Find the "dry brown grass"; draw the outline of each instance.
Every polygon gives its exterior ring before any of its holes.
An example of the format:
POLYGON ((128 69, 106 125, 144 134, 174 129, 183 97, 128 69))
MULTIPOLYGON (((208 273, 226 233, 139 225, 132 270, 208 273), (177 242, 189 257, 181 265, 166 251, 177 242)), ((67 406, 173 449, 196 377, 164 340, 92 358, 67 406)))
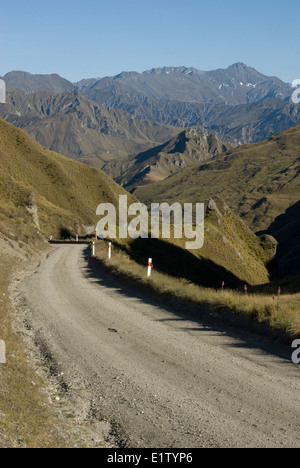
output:
POLYGON ((16 269, 18 265, 17 261, 7 256, 1 256, 0 271, 0 338, 6 342, 7 363, 0 365, 0 377, 1 381, 0 392, 0 448, 58 448, 70 445, 68 438, 68 430, 63 420, 59 418, 49 403, 45 390, 45 382, 35 371, 30 364, 21 339, 12 326, 15 312, 8 296, 8 288, 10 277, 8 273, 16 269))
MULTIPOLYGON (((236 291, 223 289, 218 290, 201 287, 189 282, 183 278, 175 278, 154 270, 151 278, 147 278, 147 265, 144 267, 134 261, 125 253, 115 245, 113 249, 113 259, 107 260, 107 246, 105 242, 99 242, 97 245, 97 256, 107 267, 151 288, 156 292, 160 294, 168 294, 187 301, 215 309, 224 315, 229 310, 240 316, 244 316, 254 320, 260 323, 268 324, 271 328, 285 333, 292 337, 300 337, 300 294, 284 294, 278 295, 278 286, 274 285, 273 292, 265 293, 262 291, 259 293, 251 293, 251 288, 247 294, 243 291, 236 291)), ((268 285, 269 291, 272 291, 272 286, 268 285)))
POLYGON ((32 365, 32 356, 26 354, 27 347, 14 329, 15 320, 13 307, 8 298, 9 281, 16 270, 23 267, 30 259, 45 247, 45 236, 53 235, 59 237, 62 231, 72 234, 85 233, 83 225, 93 225, 96 221, 96 206, 103 201, 117 203, 119 193, 125 193, 121 188, 101 172, 44 149, 24 132, 0 119, 0 338, 6 342, 7 352, 7 364, 0 366, 0 447, 64 447, 73 445, 70 428, 65 420, 49 401, 46 378, 38 375, 32 365))
POLYGON ((31 138, 26 132, 18 129, 0 119, 0 216, 7 220, 9 226, 17 219, 22 219, 26 224, 33 223, 27 211, 33 197, 37 207, 40 227, 43 235, 59 237, 61 229, 68 229, 73 235, 85 233, 84 225, 93 225, 97 222, 96 211, 98 204, 105 202, 117 204, 119 195, 127 193, 106 175, 100 171, 64 157, 58 154, 45 149, 31 138))

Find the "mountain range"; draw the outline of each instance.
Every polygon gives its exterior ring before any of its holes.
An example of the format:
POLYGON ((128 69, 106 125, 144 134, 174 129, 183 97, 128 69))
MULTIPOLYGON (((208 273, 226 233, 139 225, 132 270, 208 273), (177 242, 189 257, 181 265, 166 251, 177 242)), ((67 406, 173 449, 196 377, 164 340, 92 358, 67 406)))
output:
POLYGON ((42 145, 51 150, 59 152, 73 159, 78 159, 87 155, 91 160, 91 165, 101 168, 102 160, 106 161, 112 158, 116 158, 147 149, 165 141, 178 133, 178 129, 136 118, 120 110, 108 109, 87 99, 76 91, 59 94, 47 92, 40 92, 23 95, 16 91, 7 91, 7 104, 0 104, 0 116, 9 122, 25 130, 42 145))
POLYGON ((3 78, 5 80, 7 88, 13 89, 24 95, 43 91, 48 92, 60 93, 67 92, 73 90, 73 85, 67 80, 63 78, 57 74, 45 75, 35 75, 27 72, 21 71, 14 71, 6 74, 3 78))
POLYGON ((173 101, 236 105, 260 101, 267 98, 273 98, 285 100, 289 100, 291 93, 291 85, 287 84, 275 77, 268 77, 242 63, 237 63, 227 68, 206 72, 189 67, 166 67, 150 70, 143 73, 131 72, 124 72, 113 77, 93 78, 72 83, 56 74, 48 75, 33 75, 27 72, 17 71, 8 73, 3 77, 6 82, 8 88, 13 88, 23 94, 28 94, 43 91, 47 91, 59 93, 71 91, 76 89, 87 95, 91 99, 104 105, 117 107, 116 97, 126 95, 131 98, 135 96, 142 98, 164 99, 173 101))
POLYGON ((291 250, 291 243, 296 237, 298 222, 299 184, 300 108, 291 102, 292 87, 277 78, 268 77, 239 62, 225 70, 206 72, 184 67, 155 69, 142 73, 122 73, 114 77, 94 78, 73 83, 56 75, 33 75, 23 72, 11 72, 4 77, 8 90, 7 105, 0 105, 0 116, 29 133, 45 147, 104 170, 132 192, 142 201, 204 201, 216 194, 225 199, 230 207, 256 232, 272 234, 279 239, 278 260, 281 271, 285 274, 292 264, 291 272, 300 272, 294 259, 299 257, 296 249, 291 250))
MULTIPOLYGON (((242 63, 237 63, 227 68, 208 72, 186 67, 166 67, 147 71, 143 73, 125 72, 113 77, 93 78, 72 83, 56 75, 33 75, 23 72, 11 72, 4 76, 8 88, 12 88, 24 95, 32 94, 43 91, 58 94, 77 91, 89 100, 107 108, 119 109, 134 117, 165 125, 181 127, 201 126, 211 132, 216 130, 225 141, 232 140, 242 144, 261 141, 300 122, 300 114, 299 107, 291 102, 292 86, 275 77, 269 77, 242 63)), ((66 155, 63 147, 58 149, 66 155)))
POLYGON ((136 101, 141 103, 148 98, 152 99, 184 102, 235 105, 257 102, 267 98, 273 98, 285 100, 289 100, 291 93, 291 86, 274 77, 267 77, 256 70, 241 63, 237 63, 224 70, 222 69, 206 72, 194 68, 178 67, 166 67, 147 71, 141 74, 135 72, 127 73, 122 73, 114 77, 108 77, 95 81, 82 81, 74 86, 94 101, 110 106, 117 107, 125 105, 126 101, 131 105, 136 101))

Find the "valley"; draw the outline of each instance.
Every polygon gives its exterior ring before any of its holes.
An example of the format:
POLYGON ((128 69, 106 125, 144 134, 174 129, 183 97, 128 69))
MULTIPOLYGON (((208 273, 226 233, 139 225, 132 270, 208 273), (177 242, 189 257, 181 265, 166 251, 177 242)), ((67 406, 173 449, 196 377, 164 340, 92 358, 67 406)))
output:
POLYGON ((24 72, 11 72, 4 76, 7 86, 7 104, 0 104, 0 279, 0 335, 8 344, 8 365, 1 372, 0 435, 0 445, 16 447, 50 446, 117 447, 184 446, 188 447, 299 446, 296 428, 298 368, 289 363, 289 340, 299 337, 300 272, 299 261, 300 107, 291 102, 291 86, 275 77, 268 77, 239 62, 226 69, 204 72, 191 67, 168 67, 71 82, 57 75, 34 75, 24 72), (93 228, 99 220, 95 210, 100 203, 111 203, 117 208, 120 195, 126 195, 130 203, 205 203, 205 243, 201 250, 185 250, 185 238, 177 239, 172 224, 169 238, 113 239, 113 259, 107 260, 107 242, 97 240, 95 258, 91 258, 90 243, 95 239, 93 228), (149 257, 154 264, 151 280, 145 276, 149 257), (36 381, 37 366, 43 369, 36 381))

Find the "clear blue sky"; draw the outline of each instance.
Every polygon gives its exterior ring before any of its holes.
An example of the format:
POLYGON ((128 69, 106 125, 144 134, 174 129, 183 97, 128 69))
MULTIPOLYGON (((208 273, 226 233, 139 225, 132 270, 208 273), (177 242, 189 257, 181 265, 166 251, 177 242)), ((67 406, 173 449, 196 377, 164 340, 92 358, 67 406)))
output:
POLYGON ((107 0, 51 0, 11 0, 0 3, 0 76, 12 70, 22 70, 34 73, 57 73, 72 81, 77 81, 84 78, 114 75, 122 71, 143 71, 154 67, 183 65, 205 70, 224 68, 236 62, 243 62, 268 75, 275 75, 288 82, 300 78, 300 2, 296 0, 248 0, 107 0))

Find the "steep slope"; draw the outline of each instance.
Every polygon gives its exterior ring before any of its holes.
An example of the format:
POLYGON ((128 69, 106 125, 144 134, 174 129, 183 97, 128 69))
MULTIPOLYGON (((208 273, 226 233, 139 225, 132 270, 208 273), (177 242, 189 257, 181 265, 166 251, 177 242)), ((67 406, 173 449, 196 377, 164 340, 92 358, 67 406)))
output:
POLYGON ((56 74, 46 75, 34 75, 26 72, 20 71, 12 71, 14 72, 7 73, 4 77, 5 83, 6 81, 7 88, 12 88, 16 90, 22 94, 29 94, 38 92, 43 91, 59 93, 70 91, 73 89, 72 83, 67 80, 56 74))
POLYGON ((127 96, 128 101, 125 106, 116 104, 116 107, 125 111, 136 117, 173 126, 183 127, 202 126, 211 132, 214 131, 218 132, 224 140, 233 139, 243 144, 261 141, 268 138, 297 124, 300 123, 300 106, 292 103, 272 98, 268 98, 256 103, 243 104, 234 106, 222 104, 217 104, 195 103, 156 99, 148 98, 142 103, 133 96, 127 96))
POLYGON ((276 134, 284 131, 295 125, 300 123, 300 106, 287 102, 272 98, 268 98, 260 102, 235 106, 217 106, 207 111, 204 117, 205 125, 217 132, 225 138, 235 139, 241 144, 253 143, 262 141, 276 134))
MULTIPOLYGON (((96 207, 103 202, 109 202, 117 205, 119 194, 127 194, 124 190, 100 171, 81 164, 44 149, 24 131, 20 130, 0 119, 0 245, 3 240, 25 250, 51 234, 56 237, 85 234, 85 225, 93 225, 99 220, 96 216, 96 207)), ((175 269, 180 265, 181 271, 188 279, 198 282, 197 278, 207 279, 203 284, 211 284, 225 280, 230 286, 239 286, 244 280, 253 285, 268 282, 268 274, 265 264, 272 255, 271 248, 255 236, 237 216, 230 212, 226 204, 216 197, 207 203, 205 242, 204 249, 189 252, 185 250, 185 239, 172 239, 165 241, 153 239, 124 240, 123 245, 138 257, 142 248, 143 255, 150 250, 160 251, 160 267, 167 270, 171 274, 175 274, 175 269), (178 262, 168 261, 178 255, 178 262)), ((137 200, 129 195, 129 203, 137 200)))
POLYGON ((0 116, 9 122, 27 131, 33 137, 48 149, 58 152, 74 159, 88 157, 84 161, 101 169, 104 161, 134 153, 147 149, 165 141, 177 133, 177 129, 137 119, 121 111, 106 108, 88 100, 76 92, 59 94, 49 93, 37 93, 24 96, 16 92, 9 92, 7 96, 7 105, 0 104, 0 116))
MULTIPOLYGON (((95 215, 97 204, 103 201, 117 202, 118 194, 126 193, 104 174, 97 170, 45 150, 24 131, 16 128, 0 119, 0 311, 0 338, 5 341, 7 352, 7 363, 0 366, 0 447, 49 447, 88 446, 86 438, 73 435, 73 424, 69 424, 68 416, 62 417, 61 411, 57 411, 50 401, 54 394, 53 382, 48 386, 45 378, 37 374, 35 355, 46 354, 46 349, 33 350, 26 332, 29 328, 27 320, 17 307, 20 280, 27 269, 37 264, 42 255, 49 247, 45 241, 50 235, 61 237, 85 233, 84 224, 93 226, 97 219, 95 215)), ((39 328, 34 334, 31 330, 32 344, 39 342, 39 328)), ((44 290, 49 290, 47 282, 44 290)), ((80 423, 80 432, 84 426, 80 423)))
POLYGON ((206 199, 213 194, 221 196, 228 201, 229 206, 242 217, 251 228, 256 231, 266 230, 275 219, 292 205, 299 201, 300 185, 300 126, 298 125, 263 142, 240 147, 226 153, 204 164, 198 164, 188 168, 161 182, 137 188, 135 193, 138 198, 144 201, 172 201, 177 200, 181 202, 191 201, 198 202, 206 199))
POLYGON ((268 230, 269 233, 276 238, 279 243, 276 258, 278 264, 280 276, 291 277, 291 276, 300 275, 300 201, 289 208, 272 223, 268 230))
POLYGON ((104 166, 103 170, 116 177, 116 181, 130 190, 137 186, 165 179, 171 175, 197 162, 202 162, 210 159, 220 153, 232 148, 232 144, 221 141, 216 134, 210 134, 206 131, 200 128, 191 128, 184 131, 165 144, 146 151, 126 160, 113 162, 104 166))
POLYGON ((268 283, 269 275, 266 265, 274 256, 276 243, 271 237, 261 238, 252 233, 242 220, 230 210, 226 203, 218 197, 213 197, 205 202, 205 228, 204 247, 199 250, 185 250, 185 239, 176 239, 172 238, 167 240, 147 239, 132 240, 122 245, 122 250, 126 251, 132 259, 144 266, 149 256, 155 259, 154 264, 155 271, 158 270, 176 278, 184 278, 190 282, 215 289, 221 289, 223 280, 227 288, 239 288, 242 292, 245 283, 255 285, 268 283))
POLYGON ((0 200, 1 204, 0 213, 0 228, 1 238, 10 240, 25 244, 33 244, 44 235, 60 236, 64 233, 72 235, 79 234, 85 234, 85 225, 94 225, 97 219, 96 214, 96 209, 99 203, 106 202, 117 204, 119 194, 127 193, 102 172, 66 158, 43 148, 24 131, 18 129, 0 119, 0 200))

